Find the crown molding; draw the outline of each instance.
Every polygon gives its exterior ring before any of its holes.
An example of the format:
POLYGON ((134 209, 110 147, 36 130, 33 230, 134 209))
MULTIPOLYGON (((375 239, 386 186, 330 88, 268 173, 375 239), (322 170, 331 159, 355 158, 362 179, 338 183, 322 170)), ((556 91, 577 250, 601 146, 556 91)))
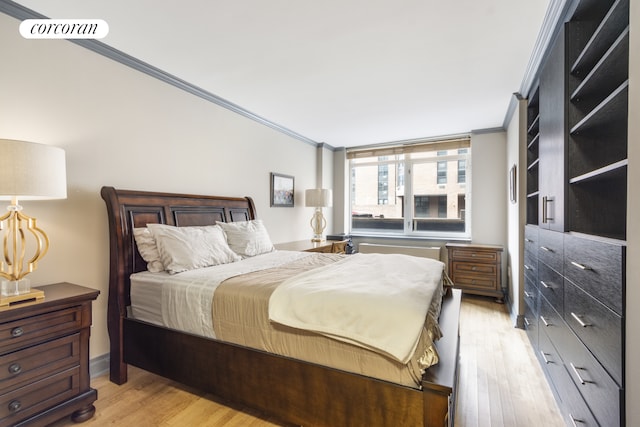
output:
MULTIPOLYGON (((74 43, 92 51, 178 88, 264 125, 298 140, 317 147, 319 143, 304 136, 247 110, 231 102, 190 83, 149 64, 97 40, 93 39, 69 39, 68 41, 74 43)), ((19 20, 32 19, 47 19, 47 17, 10 0, 0 0, 0 11, 19 20)))
POLYGON ((541 67, 548 53, 550 46, 557 36, 562 26, 568 20, 575 10, 578 0, 551 0, 543 21, 542 26, 535 44, 521 84, 519 92, 516 92, 511 98, 502 126, 506 130, 513 116, 518 100, 529 97, 531 90, 537 86, 539 76, 541 67))

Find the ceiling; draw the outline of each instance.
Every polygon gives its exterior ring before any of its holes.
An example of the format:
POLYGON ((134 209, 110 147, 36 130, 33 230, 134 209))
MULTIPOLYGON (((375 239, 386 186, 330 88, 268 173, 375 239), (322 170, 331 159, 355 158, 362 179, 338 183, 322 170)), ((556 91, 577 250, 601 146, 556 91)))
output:
POLYGON ((101 42, 143 61, 231 103, 265 120, 314 141, 341 147, 465 133, 475 130, 502 127, 513 93, 521 91, 550 0, 245 0, 188 0, 179 2, 163 0, 18 0, 19 4, 50 18, 85 18, 104 19, 109 25, 109 33, 101 42))

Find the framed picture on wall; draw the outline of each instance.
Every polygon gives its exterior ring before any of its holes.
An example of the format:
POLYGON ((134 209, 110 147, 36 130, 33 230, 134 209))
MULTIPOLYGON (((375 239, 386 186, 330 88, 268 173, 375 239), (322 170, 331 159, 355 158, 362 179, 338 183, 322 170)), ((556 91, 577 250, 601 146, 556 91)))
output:
POLYGON ((515 163, 511 168, 509 172, 509 194, 511 203, 516 203, 517 199, 517 169, 515 163))
POLYGON ((270 175, 270 207, 294 207, 294 178, 295 177, 272 172, 270 175))

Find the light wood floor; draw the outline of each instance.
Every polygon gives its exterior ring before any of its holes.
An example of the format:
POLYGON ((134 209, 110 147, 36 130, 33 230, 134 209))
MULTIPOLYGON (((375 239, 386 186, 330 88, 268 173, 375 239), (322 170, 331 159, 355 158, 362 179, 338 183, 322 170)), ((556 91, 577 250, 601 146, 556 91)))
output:
MULTIPOLYGON (((492 299, 463 296, 460 337, 461 341, 459 390, 455 420, 456 427, 561 427, 565 425, 560 416, 550 391, 524 331, 514 328, 504 305, 495 304, 492 299)), ((89 427, 94 426, 178 427, 191 426, 258 427, 282 425, 245 408, 226 406, 224 401, 135 368, 130 368, 128 382, 121 387, 109 382, 107 377, 94 378, 91 385, 98 390, 95 417, 80 425, 89 427)), ((53 427, 65 427, 78 426, 69 420, 62 420, 53 427)))

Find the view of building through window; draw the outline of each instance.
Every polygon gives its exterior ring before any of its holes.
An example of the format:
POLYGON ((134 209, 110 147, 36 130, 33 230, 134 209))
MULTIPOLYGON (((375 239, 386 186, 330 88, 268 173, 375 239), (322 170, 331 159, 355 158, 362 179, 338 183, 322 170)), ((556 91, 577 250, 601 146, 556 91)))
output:
POLYGON ((466 218, 468 214, 467 199, 470 183, 469 163, 470 151, 467 139, 467 144, 446 145, 444 150, 439 144, 425 145, 422 149, 406 150, 388 155, 375 155, 385 154, 384 150, 373 150, 370 156, 351 156, 350 160, 352 227, 352 233, 423 235, 443 236, 448 235, 468 235, 466 218))

